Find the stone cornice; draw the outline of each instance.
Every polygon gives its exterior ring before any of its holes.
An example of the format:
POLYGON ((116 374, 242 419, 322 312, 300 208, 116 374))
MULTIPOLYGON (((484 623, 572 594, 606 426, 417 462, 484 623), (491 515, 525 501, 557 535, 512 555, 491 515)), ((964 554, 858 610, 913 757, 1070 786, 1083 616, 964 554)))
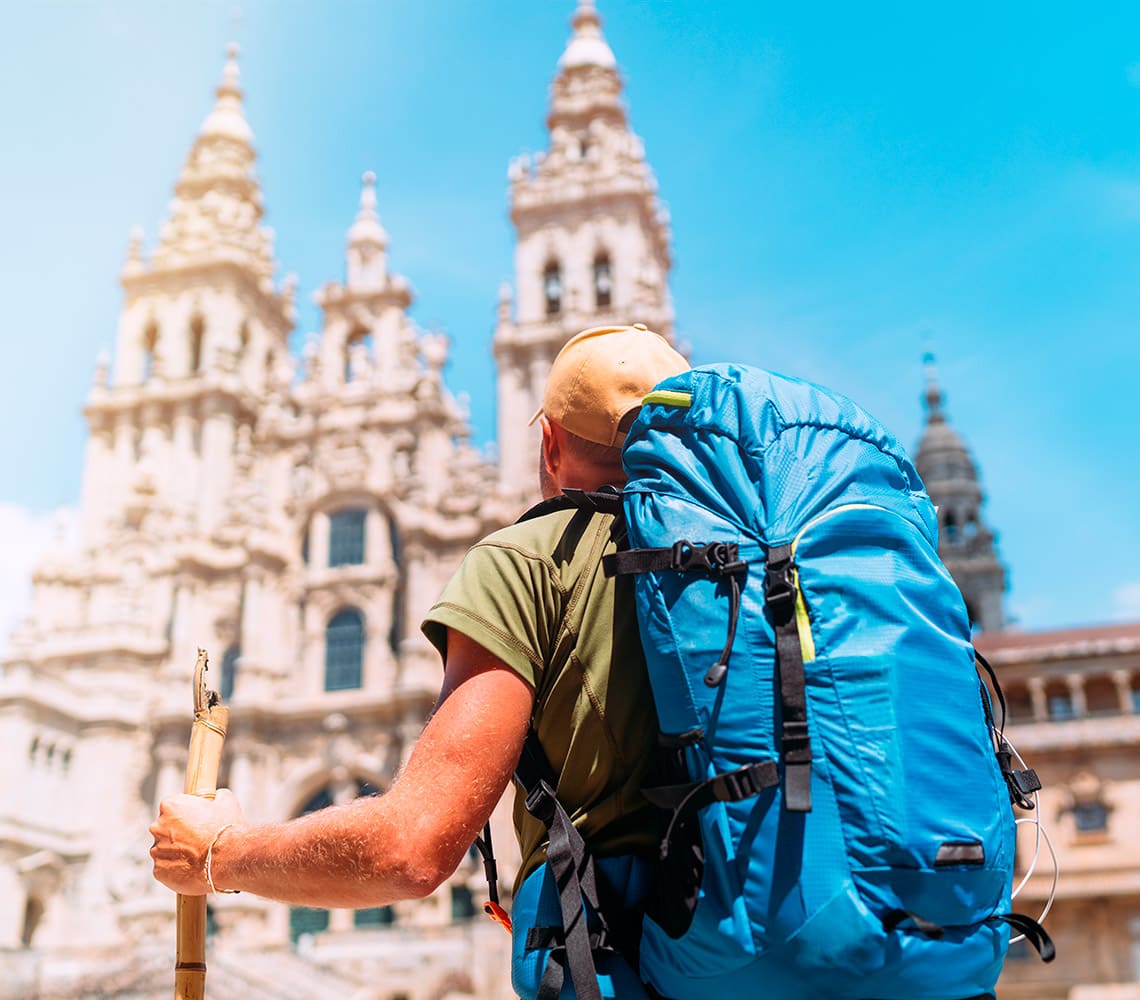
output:
POLYGON ((294 308, 288 284, 280 291, 274 290, 266 280, 254 273, 240 260, 225 258, 214 258, 153 267, 121 277, 127 307, 146 297, 165 294, 176 295, 195 288, 203 288, 215 292, 230 285, 239 291, 243 305, 268 327, 287 337, 294 325, 294 308))

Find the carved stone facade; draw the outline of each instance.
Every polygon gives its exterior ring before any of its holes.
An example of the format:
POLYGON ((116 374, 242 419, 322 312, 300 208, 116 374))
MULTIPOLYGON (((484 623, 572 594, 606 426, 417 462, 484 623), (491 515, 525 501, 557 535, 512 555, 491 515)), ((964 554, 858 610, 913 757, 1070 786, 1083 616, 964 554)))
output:
MULTIPOLYGON (((366 173, 357 216, 348 231, 344 282, 328 282, 317 295, 324 326, 297 362, 286 345, 294 320, 292 278, 276 286, 271 233, 263 227, 261 194, 233 48, 210 111, 186 159, 158 243, 148 258, 134 233, 122 273, 123 301, 113 365, 101 358, 85 408, 89 432, 82 486, 82 542, 77 550, 56 555, 36 570, 33 611, 16 633, 0 679, 0 950, 0 997, 169 996, 174 899, 150 878, 147 828, 161 797, 182 789, 191 701, 190 673, 198 644, 213 652, 212 683, 233 707, 222 781, 234 789, 252 819, 278 820, 388 786, 406 758, 439 689, 440 665, 417 625, 470 544, 515 513, 497 494, 497 470, 470 444, 466 414, 442 382, 448 340, 420 330, 406 313, 413 299, 407 280, 390 272, 372 175, 366 173)), ((510 996, 508 938, 488 920, 472 921, 483 893, 482 866, 471 859, 430 899, 372 911, 299 911, 241 895, 213 899, 212 994, 245 997, 348 996, 434 1000, 445 995, 510 996)), ((496 816, 506 880, 513 871, 509 815, 496 816)))

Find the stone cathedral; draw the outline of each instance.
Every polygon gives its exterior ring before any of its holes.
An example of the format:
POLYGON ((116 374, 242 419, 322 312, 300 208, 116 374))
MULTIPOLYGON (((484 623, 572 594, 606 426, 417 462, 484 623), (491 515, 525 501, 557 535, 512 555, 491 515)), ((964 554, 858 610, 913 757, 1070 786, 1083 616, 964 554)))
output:
MULTIPOLYGON (((618 67, 591 0, 580 0, 550 91, 548 149, 509 164, 510 218, 516 232, 515 281, 501 289, 491 348, 497 364, 498 463, 471 445, 465 409, 443 382, 449 342, 410 319, 411 284, 391 269, 372 173, 365 173, 355 216, 346 204, 345 262, 317 294, 323 325, 298 358, 286 346, 294 324, 294 283, 281 281, 256 176, 253 135, 243 109, 236 48, 230 49, 212 105, 189 151, 154 246, 133 232, 121 277, 123 300, 113 358, 100 358, 84 408, 89 432, 82 483, 80 544, 50 556, 34 575, 34 604, 0 668, 0 998, 169 997, 174 945, 173 895, 150 879, 148 826, 162 797, 182 789, 192 703, 190 678, 197 645, 212 653, 210 680, 233 710, 220 782, 234 789, 252 821, 281 820, 387 787, 406 758, 438 691, 441 665, 417 625, 471 542, 515 517, 534 496, 538 437, 528 425, 554 354, 575 331, 600 323, 640 321, 672 338, 670 227, 641 141, 629 125, 618 67)), ((431 898, 369 911, 295 909, 243 895, 210 898, 209 991, 215 997, 434 1000, 510 998, 508 936, 482 916, 482 865, 473 857, 431 898)), ((1080 716, 1093 704, 1085 680, 1107 670, 1098 632, 1078 663, 1057 642, 1022 648, 1002 639, 1005 578, 993 533, 982 520, 978 470, 947 416, 932 362, 926 392, 927 421, 915 460, 940 509, 942 552, 996 661, 1016 682, 1011 702, 1031 733, 1080 716)), ((1061 803, 1085 804, 1077 842, 1103 844, 1126 781, 1116 758, 1071 769, 1060 754, 1061 803)), ((1140 627, 1127 627, 1111 648, 1116 712, 1140 745, 1140 627)), ((514 865, 509 810, 500 807, 492 824, 508 888, 514 865)), ((1067 998, 1073 975, 1016 988, 1009 996, 1067 998)), ((1140 943, 1140 908, 1132 894, 1119 913, 1140 943)), ((1079 935, 1088 917, 1077 907, 1069 923, 1079 935)), ((1099 982, 1125 978, 1122 966, 1107 968, 1099 982)))

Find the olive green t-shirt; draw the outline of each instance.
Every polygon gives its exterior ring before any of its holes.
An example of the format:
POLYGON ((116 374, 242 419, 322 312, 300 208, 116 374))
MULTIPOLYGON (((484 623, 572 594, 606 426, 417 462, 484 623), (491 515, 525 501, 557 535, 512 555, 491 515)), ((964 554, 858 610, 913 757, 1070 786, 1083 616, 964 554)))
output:
MULTIPOLYGON (((422 625, 424 633, 446 659, 446 628, 458 630, 488 650, 535 688, 533 727, 556 776, 558 798, 596 857, 648 852, 656 842, 655 818, 640 792, 656 745, 657 721, 638 634, 630 577, 606 578, 601 565, 603 555, 616 551, 613 516, 562 509, 504 528, 474 545, 422 625)), ((546 834, 542 824, 525 811, 521 795, 516 794, 514 816, 523 862, 515 887, 545 859, 546 834)))

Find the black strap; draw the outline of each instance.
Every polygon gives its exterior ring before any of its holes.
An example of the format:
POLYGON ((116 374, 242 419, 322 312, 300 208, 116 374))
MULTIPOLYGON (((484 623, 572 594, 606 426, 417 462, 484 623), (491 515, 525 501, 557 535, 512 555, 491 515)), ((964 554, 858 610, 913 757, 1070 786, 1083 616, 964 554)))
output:
POLYGON ((703 571, 718 575, 739 573, 747 568, 747 563, 739 560, 739 547, 737 543, 725 542, 696 543, 683 539, 668 547, 630 549, 609 555, 602 562, 607 576, 623 575, 665 571, 688 572, 703 571))
POLYGON ((935 940, 941 939, 946 932, 943 927, 912 912, 901 908, 895 908, 886 912, 882 919, 883 930, 889 933, 904 922, 910 921, 919 932, 935 940))
POLYGON ((716 801, 734 802, 758 795, 762 790, 779 785, 778 769, 773 761, 763 761, 696 782, 643 788, 642 793, 646 799, 659 808, 673 812, 658 850, 661 862, 668 857, 673 831, 677 825, 694 812, 716 801))
POLYGON ((596 491, 589 491, 571 488, 563 488, 562 497, 575 507, 582 510, 609 514, 619 517, 623 514, 622 492, 611 486, 604 486, 596 491))
POLYGON ((525 808, 546 826, 548 833, 547 862, 559 894, 564 940, 564 963, 561 949, 549 956, 539 997, 555 1000, 561 990, 567 965, 578 1000, 601 1000, 587 924, 587 908, 594 913, 601 932, 608 935, 609 929, 600 903, 593 859, 582 838, 559 801, 547 776, 553 780, 553 772, 546 760, 534 729, 528 732, 515 777, 526 793, 525 808))
POLYGON ((784 764, 784 804, 790 812, 811 812, 811 746, 806 707, 806 683, 802 651, 795 616, 796 591, 794 562, 790 545, 768 550, 765 583, 766 604, 775 633, 782 717, 781 757, 784 764))
POLYGON ((1034 947, 1043 962, 1048 963, 1053 961, 1056 956, 1055 946, 1050 936, 1037 920, 1020 913, 1008 913, 993 916, 989 920, 1006 923, 1016 931, 1024 935, 1025 939, 1034 947))
POLYGON ((488 821, 484 829, 483 836, 475 838, 474 845, 479 852, 483 860, 485 875, 488 885, 489 902, 499 905, 500 901, 497 884, 497 865, 494 856, 490 822, 488 821))
MULTIPOLYGON (((976 665, 981 665, 985 670, 990 680, 992 688, 999 702, 1001 709, 1001 722, 996 726, 999 736, 1003 736, 1007 715, 1007 706, 1002 688, 997 678, 995 670, 989 662, 975 647, 974 652, 976 665)), ((984 701, 991 726, 994 721, 987 697, 984 701)))

